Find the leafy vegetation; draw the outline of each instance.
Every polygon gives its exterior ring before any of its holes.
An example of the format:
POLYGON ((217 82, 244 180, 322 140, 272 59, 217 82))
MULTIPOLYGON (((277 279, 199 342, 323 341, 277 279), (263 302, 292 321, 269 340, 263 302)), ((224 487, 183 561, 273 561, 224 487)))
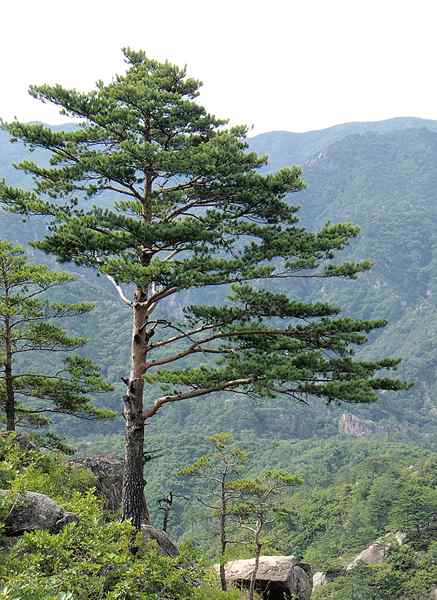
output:
POLYGON ((147 514, 144 492, 144 425, 167 405, 228 391, 252 397, 283 398, 306 404, 308 397, 322 398, 328 402, 367 403, 377 401, 377 391, 399 391, 410 386, 383 371, 396 369, 399 360, 382 357, 360 360, 355 349, 366 343, 369 334, 387 324, 382 319, 364 320, 341 316, 338 306, 319 301, 304 302, 274 285, 291 280, 354 278, 371 267, 370 260, 333 260, 360 231, 352 223, 325 223, 316 231, 307 230, 298 223, 297 207, 287 202, 287 195, 304 189, 300 168, 288 165, 273 173, 261 173, 267 159, 248 150, 246 127, 223 128, 226 122, 211 115, 196 101, 201 84, 175 65, 149 59, 143 51, 123 50, 128 70, 108 84, 97 82, 95 90, 85 93, 55 85, 30 86, 34 98, 60 106, 64 113, 82 120, 78 129, 56 131, 43 125, 14 122, 4 125, 13 141, 22 140, 30 149, 43 148, 50 154, 49 166, 27 159, 16 166, 34 179, 32 191, 0 183, 0 202, 7 209, 22 216, 48 217, 48 232, 33 245, 63 261, 94 269, 112 282, 120 298, 131 311, 131 343, 129 375, 122 378, 127 388, 122 401, 125 432, 123 495, 123 517, 139 528, 147 514), (191 304, 183 300, 185 291, 200 291, 219 289, 214 301, 191 304), (175 297, 183 304, 183 319, 166 311, 166 319, 159 313, 175 297), (112 202, 103 207, 89 202, 104 192, 111 193, 112 202), (160 386, 158 395, 147 393, 151 385, 160 386))
POLYGON ((132 529, 131 525, 114 520, 102 511, 101 502, 94 496, 92 475, 86 471, 64 464, 60 455, 22 450, 9 439, 0 439, 0 486, 9 490, 12 499, 23 489, 49 494, 66 508, 76 513, 80 521, 66 525, 58 534, 45 530, 26 533, 12 545, 7 537, 1 537, 0 570, 0 597, 6 600, 58 600, 70 598, 75 600, 122 599, 155 599, 170 598, 175 600, 233 598, 234 594, 220 595, 216 583, 209 583, 205 573, 205 566, 191 550, 183 551, 174 559, 164 556, 155 548, 139 544, 139 550, 134 556, 129 550, 132 529))
MULTIPOLYGON (((23 451, 0 438, 0 488, 10 490, 0 507, 1 521, 19 492, 26 490, 44 492, 81 517, 79 523, 69 523, 60 533, 38 532, 24 534, 14 546, 3 536, 0 554, 0 598, 7 600, 87 598, 237 598, 238 592, 220 593, 217 579, 205 567, 220 558, 220 548, 215 535, 216 520, 195 499, 199 494, 194 482, 176 476, 177 470, 209 452, 207 436, 221 430, 232 432, 240 449, 251 458, 245 463, 247 479, 256 480, 264 470, 273 468, 297 474, 305 481, 275 510, 275 524, 264 549, 268 553, 299 554, 316 569, 338 574, 334 580, 314 592, 317 600, 424 600, 437 580, 436 518, 437 382, 435 366, 435 341, 437 337, 435 203, 437 143, 436 122, 403 119, 377 123, 347 125, 307 134, 271 133, 249 140, 249 149, 269 155, 269 163, 261 166, 262 173, 302 162, 308 187, 297 195, 301 225, 314 235, 328 222, 355 222, 362 231, 351 246, 345 246, 332 264, 359 263, 363 256, 371 258, 375 266, 354 283, 304 279, 234 290, 234 304, 284 309, 285 297, 294 297, 301 308, 319 303, 345 307, 346 313, 356 320, 389 320, 388 327, 371 330, 367 347, 359 347, 357 360, 373 362, 377 356, 401 356, 400 376, 416 385, 396 397, 385 391, 372 405, 354 405, 352 413, 379 425, 379 433, 359 439, 338 435, 338 417, 345 408, 313 399, 310 407, 294 403, 290 398, 253 400, 230 389, 198 402, 193 399, 169 406, 146 427, 146 448, 157 449, 159 457, 146 467, 147 490, 153 523, 159 525, 163 516, 156 501, 174 491, 170 536, 197 546, 176 560, 162 557, 152 548, 133 556, 127 551, 132 531, 104 513, 92 490, 95 481, 90 472, 68 467, 58 453, 23 451), (401 530, 407 537, 401 546, 394 544, 381 565, 360 565, 345 574, 343 567, 368 545, 401 530)), ((65 322, 75 339, 89 337, 88 351, 115 389, 107 395, 110 407, 119 413, 130 340, 130 313, 117 301, 107 277, 97 277, 80 265, 64 264, 76 279, 68 285, 50 290, 50 301, 60 305, 97 303, 96 310, 65 322)), ((83 423, 79 431, 74 417, 53 418, 53 426, 84 454, 103 452, 122 454, 121 421, 83 423)), ((184 306, 202 306, 201 312, 192 311, 191 319, 211 324, 217 317, 210 305, 232 306, 212 286, 186 288, 158 310, 156 319, 179 324, 185 320, 184 306)), ((11 168, 11 162, 30 162, 49 172, 49 153, 38 147, 30 155, 20 143, 11 145, 0 131, 0 172, 12 187, 31 190, 31 182, 22 171, 11 168)), ((48 220, 37 216, 23 224, 19 215, 1 213, 0 236, 23 244, 44 238, 48 220)), ((180 388, 181 380, 170 370, 148 381, 148 401, 161 395, 159 384, 180 388)), ((198 378, 214 364, 198 352, 181 359, 181 371, 193 366, 192 376, 198 378)), ((47 374, 47 360, 37 351, 19 364, 47 374)), ((26 251, 35 270, 43 261, 53 268, 54 260, 33 247, 26 251)), ((266 360, 265 348, 261 358, 246 362, 248 367, 269 371, 282 365, 266 360)), ((98 190, 96 213, 113 207, 113 193, 98 190)), ((65 132, 78 145, 81 129, 68 125, 52 130, 65 132)), ((254 555, 249 547, 238 546, 227 551, 232 558, 254 555)), ((79 191, 73 211, 89 210, 90 202, 79 191)), ((46 127, 35 126, 34 131, 47 135, 46 127)), ((177 353, 187 348, 178 342, 177 353)), ((125 294, 133 290, 123 282, 125 294)), ((157 330, 155 341, 164 339, 157 330)))
POLYGON ((83 338, 69 335, 56 322, 87 313, 95 307, 89 303, 53 303, 46 297, 51 289, 71 281, 73 277, 67 273, 51 271, 46 265, 28 263, 22 249, 6 241, 0 241, 0 352, 3 368, 0 372, 0 404, 4 409, 8 431, 15 431, 16 426, 44 427, 50 422, 49 415, 67 414, 89 418, 109 418, 115 416, 113 412, 93 406, 90 395, 113 389, 102 378, 98 369, 90 359, 75 355, 66 357, 62 367, 53 360, 53 366, 39 372, 32 367, 32 359, 35 355, 72 352, 82 347, 87 341, 83 338))

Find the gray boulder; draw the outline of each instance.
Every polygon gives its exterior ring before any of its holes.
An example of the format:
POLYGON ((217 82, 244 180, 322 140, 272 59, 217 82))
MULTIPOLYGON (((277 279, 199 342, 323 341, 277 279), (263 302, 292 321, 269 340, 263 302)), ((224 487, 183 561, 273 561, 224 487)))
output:
POLYGON ((368 564, 376 564, 383 563, 389 549, 390 545, 377 542, 370 545, 359 554, 355 558, 352 562, 347 565, 346 570, 348 571, 352 569, 357 566, 361 562, 368 564))
POLYGON ((318 572, 314 573, 312 582, 313 590, 324 585, 328 582, 327 579, 326 572, 318 572))
MULTIPOLYGON (((55 533, 59 531, 63 526, 69 522, 78 522, 78 516, 73 513, 66 511, 50 498, 46 495, 34 492, 25 492, 17 496, 4 523, 6 535, 11 536, 19 536, 26 532, 38 530, 48 530, 55 533)), ((6 496, 10 493, 4 490, 0 490, 0 496, 6 496)))
POLYGON ((323 586, 333 581, 338 577, 344 574, 344 569, 332 569, 322 572, 316 572, 313 576, 313 590, 318 587, 323 586))
POLYGON ((143 537, 143 541, 145 545, 152 540, 158 544, 161 554, 173 557, 177 556, 179 552, 177 547, 170 539, 166 532, 155 528, 149 525, 143 525, 141 529, 143 537))
MULTIPOLYGON (((298 600, 309 600, 312 593, 311 565, 302 562, 294 556, 261 556, 256 576, 256 590, 262 598, 287 597, 292 597, 298 600)), ((255 558, 230 561, 225 566, 225 575, 227 582, 241 588, 249 588, 255 563, 255 558)), ((219 567, 215 564, 215 569, 218 574, 219 567)))
POLYGON ((122 496, 123 468, 123 461, 108 455, 102 455, 98 456, 81 458, 70 461, 70 465, 74 467, 86 468, 92 472, 96 479, 96 493, 104 499, 104 505, 105 509, 115 512, 120 508, 122 496))
POLYGON ((5 440, 9 438, 13 438, 15 442, 21 449, 26 450, 38 450, 39 447, 31 435, 25 432, 0 432, 0 439, 5 440))

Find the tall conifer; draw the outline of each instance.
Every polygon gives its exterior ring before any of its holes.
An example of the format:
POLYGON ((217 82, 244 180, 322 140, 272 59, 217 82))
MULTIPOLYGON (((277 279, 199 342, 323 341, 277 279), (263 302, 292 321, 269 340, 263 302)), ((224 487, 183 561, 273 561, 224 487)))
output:
POLYGON ((143 489, 144 424, 167 404, 227 391, 268 396, 283 395, 300 402, 313 395, 332 401, 365 402, 375 400, 377 390, 400 389, 401 382, 379 375, 380 369, 395 367, 394 360, 361 361, 353 357, 353 346, 364 343, 368 332, 385 324, 381 321, 359 321, 339 316, 339 309, 322 302, 310 304, 297 300, 273 285, 266 288, 261 282, 293 281, 297 277, 353 277, 370 266, 369 262, 333 264, 331 260, 359 231, 352 224, 327 225, 315 233, 298 226, 297 209, 287 196, 304 188, 299 167, 290 167, 265 175, 259 171, 267 160, 248 150, 245 127, 225 128, 225 122, 209 114, 196 100, 201 84, 175 65, 148 59, 144 53, 125 49, 127 72, 87 93, 52 85, 30 87, 30 93, 37 99, 57 105, 65 116, 81 119, 80 127, 73 131, 57 131, 40 124, 11 123, 5 126, 13 138, 22 140, 30 147, 48 150, 51 157, 49 166, 25 160, 19 167, 33 176, 35 187, 31 193, 3 185, 0 194, 3 204, 22 215, 48 215, 51 230, 37 246, 61 259, 98 270, 112 281, 122 301, 132 312, 131 360, 123 403, 125 422, 125 466, 122 515, 139 527, 146 513, 143 489), (217 291, 214 304, 187 305, 186 289, 230 289, 229 299, 224 303, 217 291), (177 297, 184 305, 184 319, 165 312, 165 304, 177 297), (163 392, 155 394, 152 384, 162 384, 163 392))
POLYGON ((46 294, 51 290, 75 279, 71 274, 52 271, 46 265, 29 262, 21 248, 6 241, 0 241, 0 354, 2 367, 0 371, 0 412, 4 412, 7 431, 15 431, 17 426, 46 426, 50 421, 50 415, 71 415, 86 418, 102 418, 116 416, 112 412, 92 405, 92 395, 113 389, 101 378, 99 369, 88 358, 70 353, 82 347, 86 342, 85 338, 69 335, 60 325, 65 319, 85 314, 95 308, 93 303, 63 303, 51 301, 46 294), (51 355, 59 352, 68 354, 62 364, 54 360, 51 355))

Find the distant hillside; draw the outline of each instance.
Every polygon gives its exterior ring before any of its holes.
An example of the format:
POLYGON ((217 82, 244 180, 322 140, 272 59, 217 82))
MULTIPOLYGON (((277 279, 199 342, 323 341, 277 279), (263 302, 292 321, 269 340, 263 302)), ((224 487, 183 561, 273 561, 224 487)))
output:
MULTIPOLYGON (((294 288, 296 296, 329 299, 354 315, 367 318, 388 318, 389 326, 375 338, 366 352, 401 356, 404 360, 401 374, 417 382, 415 388, 402 396, 385 395, 378 404, 352 412, 377 421, 398 437, 435 445, 437 429, 437 282, 437 121, 403 118, 373 123, 350 123, 319 131, 303 133, 272 132, 250 139, 252 149, 270 156, 269 169, 296 162, 303 164, 308 190, 291 197, 291 201, 302 206, 301 217, 306 227, 315 228, 327 220, 336 221, 350 220, 362 226, 361 236, 344 255, 375 260, 374 270, 356 282, 297 283, 294 288)), ((228 395, 224 404, 214 399, 197 403, 196 413, 192 413, 190 404, 171 407, 150 426, 150 435, 175 435, 183 425, 184 432, 213 431, 228 429, 260 437, 282 439, 307 438, 313 435, 328 437, 337 433, 340 409, 319 407, 313 410, 294 406, 285 401, 255 402, 228 395)), ((104 367, 106 375, 116 384, 127 371, 128 332, 119 325, 130 317, 105 281, 91 273, 74 268, 81 280, 71 288, 71 294, 99 301, 98 310, 81 325, 82 332, 90 336, 89 350, 104 367)), ((43 235, 45 223, 34 221, 26 225, 19 218, 3 214, 0 223, 0 235, 24 243, 43 235)), ((26 184, 21 173, 10 167, 11 162, 20 160, 25 154, 20 144, 9 144, 4 133, 0 133, 0 177, 6 177, 16 184, 26 184)), ((89 433, 121 431, 122 421, 111 425, 88 426, 78 431, 75 422, 68 425, 69 434, 82 436, 89 433)), ((115 408, 119 406, 120 387, 110 399, 115 408)), ((169 305, 168 310, 180 310, 177 304, 169 305)), ((202 299, 192 294, 191 301, 202 299)))
POLYGON ((384 134, 411 128, 426 128, 432 131, 437 131, 437 121, 410 117, 392 119, 373 122, 356 122, 341 124, 325 129, 299 133, 280 131, 275 131, 257 135, 251 139, 251 148, 260 154, 266 154, 269 158, 269 169, 276 169, 287 164, 302 164, 319 153, 324 151, 330 145, 351 135, 360 134, 371 132, 384 134))

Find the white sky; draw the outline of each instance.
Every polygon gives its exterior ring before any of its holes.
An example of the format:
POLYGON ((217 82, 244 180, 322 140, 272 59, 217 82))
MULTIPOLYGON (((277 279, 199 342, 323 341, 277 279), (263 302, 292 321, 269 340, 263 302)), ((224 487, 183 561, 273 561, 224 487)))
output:
POLYGON ((30 83, 61 83, 69 88, 90 89, 97 79, 109 80, 114 73, 124 71, 120 48, 125 45, 144 50, 152 57, 188 65, 189 74, 204 81, 201 100, 211 112, 254 127, 253 133, 275 130, 303 131, 355 120, 376 120, 399 116, 413 116, 437 119, 437 0, 79 0, 0 0, 0 59, 1 73, 0 116, 5 119, 38 120, 53 123, 62 121, 54 108, 41 104, 26 95, 30 83))

